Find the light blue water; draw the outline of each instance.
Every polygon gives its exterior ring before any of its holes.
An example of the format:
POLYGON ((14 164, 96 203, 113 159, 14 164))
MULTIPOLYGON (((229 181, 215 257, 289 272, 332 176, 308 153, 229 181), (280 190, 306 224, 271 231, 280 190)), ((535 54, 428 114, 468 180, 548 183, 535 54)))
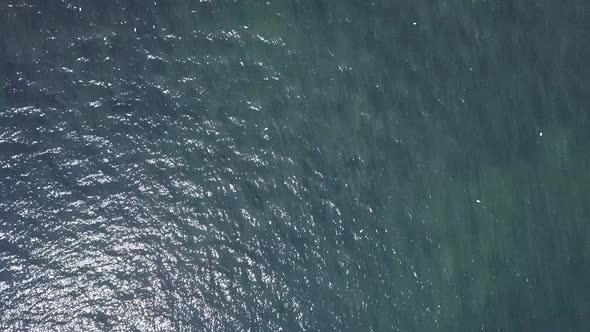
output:
POLYGON ((306 1, 47 1, 21 0, 0 3, 0 331, 585 331, 590 324, 589 96, 590 4, 586 1, 306 1))

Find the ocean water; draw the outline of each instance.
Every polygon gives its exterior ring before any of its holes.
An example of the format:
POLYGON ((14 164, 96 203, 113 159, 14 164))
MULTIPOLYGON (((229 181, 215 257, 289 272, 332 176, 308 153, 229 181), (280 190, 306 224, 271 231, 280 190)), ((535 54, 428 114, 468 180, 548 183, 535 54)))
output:
POLYGON ((0 331, 589 331, 590 315, 590 2, 583 0, 432 1, 422 0, 181 0, 175 1, 5 0, 0 5, 0 331))

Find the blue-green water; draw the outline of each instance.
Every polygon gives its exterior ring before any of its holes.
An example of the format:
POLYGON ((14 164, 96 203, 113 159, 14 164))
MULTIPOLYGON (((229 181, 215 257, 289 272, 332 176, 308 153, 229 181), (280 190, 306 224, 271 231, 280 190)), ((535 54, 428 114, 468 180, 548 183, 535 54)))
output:
POLYGON ((0 331, 587 331, 590 325, 590 4, 587 0, 460 1, 392 0, 161 1, 9 0, 0 2, 0 331))

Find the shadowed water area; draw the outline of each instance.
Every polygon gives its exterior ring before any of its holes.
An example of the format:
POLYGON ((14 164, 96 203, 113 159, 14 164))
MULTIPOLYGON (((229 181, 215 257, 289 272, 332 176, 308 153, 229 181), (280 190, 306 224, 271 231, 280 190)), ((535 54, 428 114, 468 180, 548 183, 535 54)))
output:
POLYGON ((586 331, 590 323, 590 4, 587 0, 460 1, 394 0, 174 1, 7 0, 0 3, 0 331, 586 331))

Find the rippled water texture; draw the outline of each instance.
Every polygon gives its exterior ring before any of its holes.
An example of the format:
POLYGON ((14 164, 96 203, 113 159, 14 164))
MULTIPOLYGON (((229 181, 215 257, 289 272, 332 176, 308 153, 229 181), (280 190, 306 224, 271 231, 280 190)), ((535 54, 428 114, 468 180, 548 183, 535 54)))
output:
POLYGON ((590 4, 587 0, 459 1, 394 0, 174 1, 7 0, 0 3, 0 331, 585 331, 590 325, 590 87, 590 4))

